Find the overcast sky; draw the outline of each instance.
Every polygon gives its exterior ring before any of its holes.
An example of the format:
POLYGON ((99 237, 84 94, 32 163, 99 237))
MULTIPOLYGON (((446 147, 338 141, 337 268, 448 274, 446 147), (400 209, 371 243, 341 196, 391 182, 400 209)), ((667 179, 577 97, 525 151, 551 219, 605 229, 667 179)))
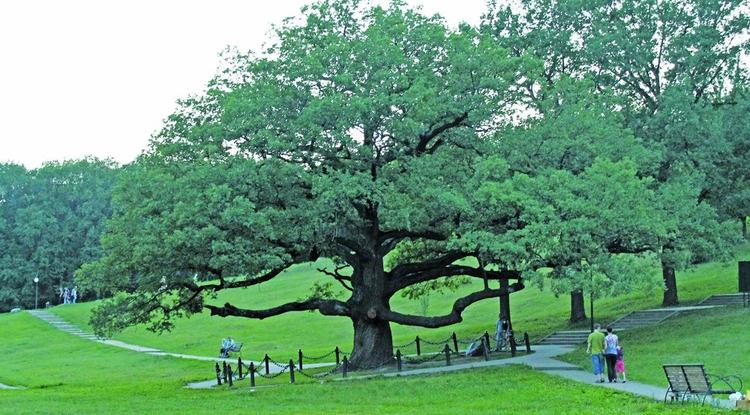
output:
MULTIPOLYGON (((121 163, 132 161, 146 146, 152 133, 159 129, 163 119, 173 111, 176 99, 201 91, 218 66, 218 53, 227 45, 256 50, 267 40, 271 25, 288 16, 297 15, 305 0, 278 0, 271 2, 228 0, 197 1, 173 0, 86 1, 72 0, 18 0, 0 2, 0 162, 13 161, 34 169, 46 161, 81 158, 89 154, 101 158, 110 157, 121 163)), ((486 0, 410 0, 411 5, 421 4, 428 14, 441 13, 453 26, 464 20, 476 24, 485 8, 486 0)))

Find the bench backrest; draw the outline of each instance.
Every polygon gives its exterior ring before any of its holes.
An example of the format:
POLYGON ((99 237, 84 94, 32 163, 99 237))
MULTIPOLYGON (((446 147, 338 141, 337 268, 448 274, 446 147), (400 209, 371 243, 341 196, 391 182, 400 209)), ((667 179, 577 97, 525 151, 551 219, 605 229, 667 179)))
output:
POLYGON ((703 364, 685 364, 683 365, 662 365, 670 386, 671 390, 677 392, 702 393, 711 393, 711 386, 703 364))

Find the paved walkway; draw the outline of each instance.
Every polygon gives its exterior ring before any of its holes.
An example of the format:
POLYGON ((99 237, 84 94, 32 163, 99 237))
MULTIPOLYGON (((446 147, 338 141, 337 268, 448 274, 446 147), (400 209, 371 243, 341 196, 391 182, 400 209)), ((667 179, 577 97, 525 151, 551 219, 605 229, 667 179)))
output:
MULTIPOLYGON (((45 310, 27 310, 30 314, 50 324, 57 329, 76 336, 103 344, 155 356, 166 356, 178 358, 203 361, 218 362, 225 361, 233 364, 237 362, 237 359, 226 359, 218 357, 193 355, 168 352, 159 349, 131 344, 116 340, 99 338, 93 334, 81 331, 81 329, 58 316, 45 310)), ((308 364, 307 367, 316 367, 329 366, 331 365, 330 364, 308 364)), ((274 367, 270 371, 275 374, 274 370, 281 370, 274 367)), ((258 366, 262 362, 253 362, 258 366)), ((247 361, 244 363, 248 364, 251 362, 247 361)))
POLYGON ((0 390, 13 390, 26 389, 23 387, 18 387, 7 385, 0 383, 0 390))

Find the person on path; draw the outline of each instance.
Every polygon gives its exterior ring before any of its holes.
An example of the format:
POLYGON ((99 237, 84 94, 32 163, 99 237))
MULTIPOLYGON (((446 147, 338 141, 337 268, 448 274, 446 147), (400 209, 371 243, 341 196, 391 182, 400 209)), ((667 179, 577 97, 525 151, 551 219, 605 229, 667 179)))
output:
POLYGON ((604 354, 607 366, 607 370, 608 378, 609 382, 617 382, 617 377, 615 368, 617 359, 617 349, 619 345, 619 340, 617 335, 613 331, 611 327, 607 327, 607 334, 605 337, 605 345, 604 354))
POLYGON ((604 383, 604 358, 603 354, 605 343, 605 337, 601 330, 601 325, 597 324, 594 331, 588 336, 586 352, 591 354, 591 357, 594 375, 597 377, 596 382, 600 383, 604 383))
POLYGON ((496 332, 495 336, 496 346, 495 351, 500 351, 508 346, 509 328, 509 322, 500 313, 496 326, 496 332))
POLYGON ((69 304, 70 300, 70 293, 68 287, 64 288, 63 299, 63 304, 69 304))
POLYGON ((59 288, 59 304, 63 304, 64 298, 64 289, 62 285, 59 288))
POLYGON ((617 358, 615 367, 618 379, 623 383, 627 382, 625 371, 623 347, 618 345, 617 350, 617 358))
POLYGON ((70 294, 71 298, 71 302, 72 304, 76 304, 77 296, 77 286, 74 286, 71 290, 70 294))

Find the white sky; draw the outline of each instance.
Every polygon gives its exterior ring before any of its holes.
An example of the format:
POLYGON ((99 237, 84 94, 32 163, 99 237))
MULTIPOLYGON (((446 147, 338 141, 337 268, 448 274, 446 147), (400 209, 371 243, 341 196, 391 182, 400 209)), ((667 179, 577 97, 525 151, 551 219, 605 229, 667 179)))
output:
MULTIPOLYGON (((218 53, 228 45, 237 46, 240 50, 259 49, 268 37, 269 29, 285 17, 299 14, 299 9, 307 0, 278 0, 271 2, 228 0, 197 1, 191 0, 112 1, 54 0, 0 0, 0 162, 13 161, 34 169, 46 161, 72 159, 91 155, 102 158, 110 157, 121 163, 130 162, 145 148, 152 133, 158 130, 163 119, 173 111, 177 99, 201 91, 219 64, 218 53)), ((463 21, 477 23, 485 8, 486 0, 410 0, 411 5, 421 4, 427 14, 440 13, 453 25, 463 21)))

